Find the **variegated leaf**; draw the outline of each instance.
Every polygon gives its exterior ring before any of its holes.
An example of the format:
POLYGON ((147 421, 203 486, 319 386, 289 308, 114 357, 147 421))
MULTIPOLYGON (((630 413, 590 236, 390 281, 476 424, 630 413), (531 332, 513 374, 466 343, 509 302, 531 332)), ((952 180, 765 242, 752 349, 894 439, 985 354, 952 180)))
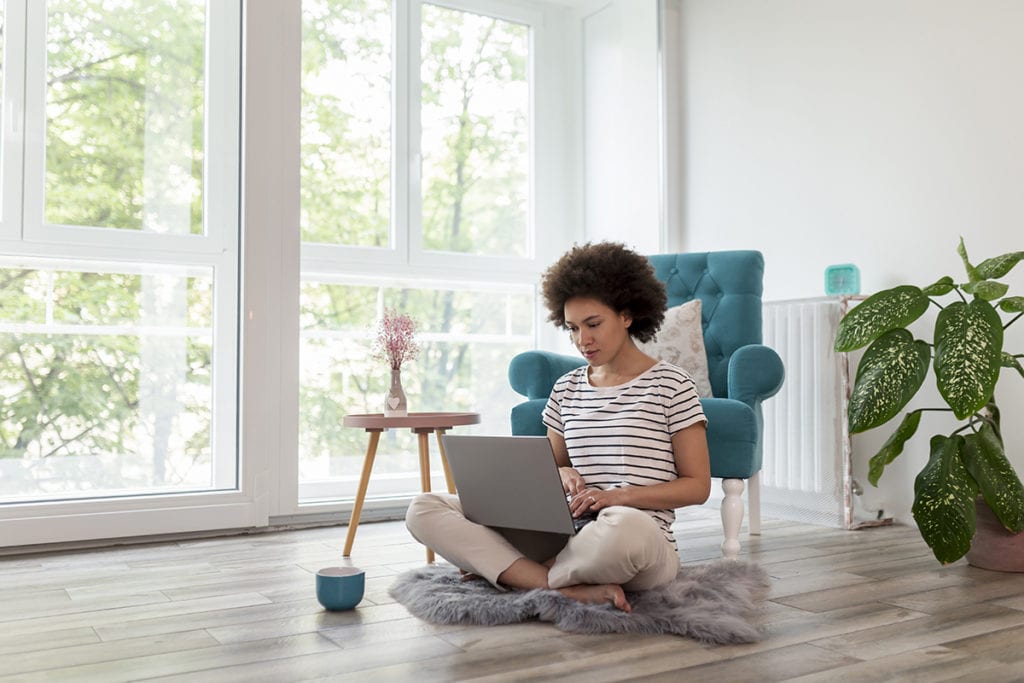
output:
POLYGON ((1018 296, 1010 297, 1002 299, 999 303, 999 308, 1004 311, 1013 313, 1020 312, 1024 312, 1024 297, 1018 296))
POLYGON ((870 459, 868 476, 869 482, 876 487, 885 467, 903 452, 904 445, 916 432, 920 422, 922 413, 918 410, 907 414, 897 429, 889 438, 878 452, 870 459))
POLYGON ((997 279, 1006 275, 1020 260, 1024 259, 1024 251, 1018 251, 1005 254, 985 260, 979 264, 976 268, 979 277, 986 279, 997 279))
POLYGON ((1005 295, 1008 290, 1008 285, 991 280, 982 280, 968 283, 963 286, 964 291, 974 295, 987 301, 992 301, 1005 295))
POLYGON ((881 425, 899 413, 921 386, 927 373, 930 356, 929 347, 925 342, 915 339, 907 329, 898 329, 887 332, 872 343, 865 352, 859 365, 849 404, 849 428, 851 433, 858 433, 881 425))
POLYGON ((937 435, 931 438, 929 461, 916 477, 914 487, 915 494, 912 512, 921 534, 937 559, 945 565, 961 558, 969 549, 976 528, 975 499, 978 490, 976 484, 961 460, 960 451, 964 443, 963 437, 956 435, 952 437, 937 435))
POLYGON ((984 422, 979 431, 965 436, 962 452, 962 458, 967 469, 977 483, 980 491, 989 506, 1007 529, 1016 534, 1024 529, 1024 487, 1005 454, 1003 443, 990 424, 984 422))
POLYGON ((955 286, 953 278, 949 276, 944 276, 944 277, 932 284, 924 288, 922 291, 926 296, 942 296, 952 291, 955 286))
POLYGON ((928 307, 929 299, 918 286, 904 285, 881 291, 869 297, 854 308, 840 321, 835 344, 835 351, 846 352, 860 348, 873 341, 888 331, 904 327, 920 317, 928 307))
POLYGON ((961 236, 957 251, 961 258, 970 282, 974 282, 978 280, 982 279, 979 275, 976 268, 970 263, 963 238, 961 236))
POLYGON ((935 353, 934 364, 939 391, 958 419, 963 419, 981 409, 990 398, 998 378, 1001 361, 1003 330, 1000 317, 990 303, 981 299, 974 299, 968 304, 958 301, 947 306, 937 317, 935 331, 935 353))
POLYGON ((1021 376, 1024 377, 1024 369, 1018 359, 1018 358, 1004 351, 1001 355, 1001 367, 1007 367, 1016 369, 1021 376))

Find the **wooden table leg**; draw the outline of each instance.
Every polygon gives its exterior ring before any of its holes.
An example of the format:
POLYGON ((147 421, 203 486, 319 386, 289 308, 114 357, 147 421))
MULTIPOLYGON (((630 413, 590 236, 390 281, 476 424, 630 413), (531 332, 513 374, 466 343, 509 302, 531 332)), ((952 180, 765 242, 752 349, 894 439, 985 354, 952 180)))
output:
MULTIPOLYGON (((423 492, 431 492, 429 455, 429 431, 414 430, 417 434, 418 438, 421 481, 421 487, 423 492)), ((431 564, 435 561, 435 556, 433 551, 429 546, 426 550, 427 563, 431 564)))
POLYGON ((382 430, 368 430, 370 438, 364 461, 359 485, 350 520, 343 552, 343 557, 349 557, 358 525, 371 471, 382 430))
POLYGON ((449 494, 456 494, 455 483, 447 459, 442 437, 446 429, 438 429, 436 431, 437 442, 449 494))

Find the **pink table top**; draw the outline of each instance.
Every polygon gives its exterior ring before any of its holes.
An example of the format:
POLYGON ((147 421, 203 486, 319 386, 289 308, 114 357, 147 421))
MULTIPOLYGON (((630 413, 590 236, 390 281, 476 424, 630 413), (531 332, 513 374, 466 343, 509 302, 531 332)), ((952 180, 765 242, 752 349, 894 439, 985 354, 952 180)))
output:
POLYGON ((414 412, 402 417, 386 417, 382 413, 345 415, 343 419, 343 427, 357 427, 367 429, 409 428, 418 429, 446 429, 456 426, 475 424, 480 423, 480 414, 469 412, 414 412))

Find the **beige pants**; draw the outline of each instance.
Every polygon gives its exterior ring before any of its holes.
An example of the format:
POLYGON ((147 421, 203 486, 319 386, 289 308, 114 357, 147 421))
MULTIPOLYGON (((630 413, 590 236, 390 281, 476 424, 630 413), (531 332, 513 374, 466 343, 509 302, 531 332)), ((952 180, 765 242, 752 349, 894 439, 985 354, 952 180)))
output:
MULTIPOLYGON (((630 507, 614 506, 600 511, 598 518, 568 540, 557 554, 547 576, 550 588, 558 588, 579 584, 618 584, 628 591, 646 590, 668 583, 677 575, 680 565, 678 554, 664 536, 655 520, 645 512, 630 507)), ((527 555, 512 541, 525 538, 532 532, 523 532, 510 539, 493 529, 467 520, 456 495, 426 493, 418 496, 411 503, 406 516, 406 524, 413 537, 459 568, 482 577, 499 587, 498 576, 517 560, 527 555)))

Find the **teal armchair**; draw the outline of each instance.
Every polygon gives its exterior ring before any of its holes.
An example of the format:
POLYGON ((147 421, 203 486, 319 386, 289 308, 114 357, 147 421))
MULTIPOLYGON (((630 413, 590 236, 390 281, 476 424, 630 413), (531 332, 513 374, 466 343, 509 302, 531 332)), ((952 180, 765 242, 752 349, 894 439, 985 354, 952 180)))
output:
MULTIPOLYGON (((736 557, 740 551, 739 532, 742 523, 744 482, 748 482, 749 533, 760 534, 760 493, 758 476, 762 462, 763 417, 760 403, 775 394, 781 387, 785 373, 778 353, 762 344, 762 302, 764 259, 759 251, 721 251, 717 252, 655 255, 649 257, 658 279, 665 283, 670 308, 699 297, 702 302, 702 323, 713 397, 700 400, 708 420, 707 433, 712 477, 721 478, 724 495, 721 509, 724 537, 722 552, 727 557, 736 557)), ((554 382, 566 372, 585 363, 582 358, 535 350, 518 354, 510 361, 509 378, 512 388, 528 400, 513 407, 511 415, 511 433, 518 435, 545 435, 541 414, 554 382)))

